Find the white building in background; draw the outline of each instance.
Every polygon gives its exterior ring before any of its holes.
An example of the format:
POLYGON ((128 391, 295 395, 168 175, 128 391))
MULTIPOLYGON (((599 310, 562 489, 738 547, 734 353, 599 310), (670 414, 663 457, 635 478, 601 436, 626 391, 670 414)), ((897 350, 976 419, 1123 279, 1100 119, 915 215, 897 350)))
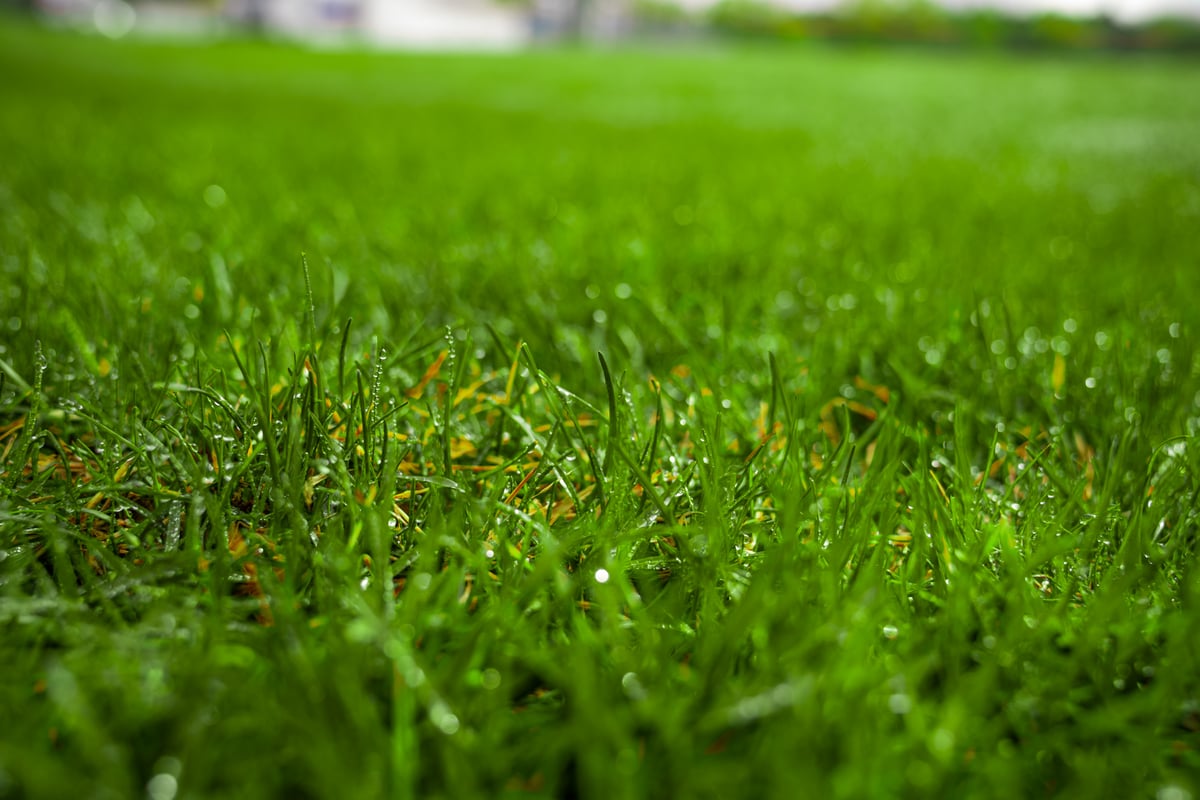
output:
POLYGON ((530 35, 529 12, 519 4, 495 2, 491 0, 226 0, 223 11, 230 18, 287 36, 316 40, 336 40, 350 37, 381 45, 411 48, 440 48, 505 49, 519 47, 529 42, 530 35))
POLYGON ((518 5, 494 3, 489 0, 362 0, 359 23, 362 37, 377 44, 415 48, 439 48, 510 49, 527 44, 531 37, 528 12, 518 5))
POLYGON ((507 49, 523 46, 534 40, 579 36, 600 40, 617 38, 631 30, 633 0, 411 0, 226 0, 225 9, 230 16, 288 35, 316 37, 354 33, 366 41, 387 46, 443 48, 507 49))

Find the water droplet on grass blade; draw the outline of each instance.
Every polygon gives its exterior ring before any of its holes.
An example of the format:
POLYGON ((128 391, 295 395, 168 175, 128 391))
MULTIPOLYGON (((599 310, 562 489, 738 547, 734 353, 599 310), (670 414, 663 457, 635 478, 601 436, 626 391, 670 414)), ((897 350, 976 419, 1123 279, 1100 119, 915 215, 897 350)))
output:
POLYGON ((178 782, 176 777, 165 773, 161 773, 154 776, 147 782, 146 789, 146 793, 150 800, 172 800, 176 795, 178 788, 178 782))
POLYGON ((205 203, 211 208, 217 208, 223 206, 227 200, 227 194, 221 186, 214 184, 205 188, 203 192, 203 198, 205 203))
POLYGON ((458 717, 442 704, 439 704, 434 706, 430 713, 430 718, 434 725, 443 733, 448 736, 453 735, 460 729, 460 722, 458 717))
POLYGON ((909 713, 912 709, 913 704, 910 697, 906 694, 901 693, 897 693, 890 696, 888 700, 888 707, 891 712, 898 715, 903 715, 909 713))
POLYGON ((626 695, 631 699, 637 701, 646 698, 646 692, 636 673, 632 672, 628 672, 622 678, 621 683, 626 695))
POLYGON ((1193 796, 1189 790, 1177 785, 1169 785, 1161 788, 1156 794, 1156 800, 1192 800, 1193 796))

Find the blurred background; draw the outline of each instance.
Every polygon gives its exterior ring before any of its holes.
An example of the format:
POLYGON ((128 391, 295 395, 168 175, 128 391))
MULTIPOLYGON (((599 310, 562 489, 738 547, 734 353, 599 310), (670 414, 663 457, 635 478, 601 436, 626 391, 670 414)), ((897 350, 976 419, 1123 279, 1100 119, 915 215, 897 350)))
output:
POLYGON ((942 47, 993 47, 1019 49, 1200 50, 1200 0, 0 0, 0 6, 39 16, 59 24, 87 27, 113 38, 131 35, 217 36, 248 33, 299 40, 318 45, 359 45, 416 49, 515 49, 539 44, 569 41, 686 40, 706 38, 810 39, 852 43, 875 42, 917 43, 942 47))

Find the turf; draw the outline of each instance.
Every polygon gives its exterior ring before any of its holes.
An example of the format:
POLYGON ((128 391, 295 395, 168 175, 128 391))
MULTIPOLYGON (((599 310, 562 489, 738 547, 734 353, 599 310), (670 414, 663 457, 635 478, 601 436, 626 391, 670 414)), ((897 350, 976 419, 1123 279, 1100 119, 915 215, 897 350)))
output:
POLYGON ((1200 102, 1197 61, 1110 57, 1060 58, 803 47, 539 52, 501 56, 311 52, 278 44, 111 42, 0 21, 0 720, 0 797, 528 797, 1193 797, 1200 789, 1200 575, 1196 567, 1200 405, 1200 102))

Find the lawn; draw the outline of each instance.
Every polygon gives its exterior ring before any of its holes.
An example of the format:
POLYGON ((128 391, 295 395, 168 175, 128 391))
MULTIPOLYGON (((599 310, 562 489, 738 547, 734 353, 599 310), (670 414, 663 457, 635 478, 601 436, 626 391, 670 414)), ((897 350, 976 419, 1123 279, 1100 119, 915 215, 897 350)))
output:
POLYGON ((1200 349, 1200 61, 743 45, 459 56, 316 51, 262 42, 111 42, 0 19, 0 748, 0 798, 413 797, 1151 797, 1186 800, 1200 794, 1200 349))

